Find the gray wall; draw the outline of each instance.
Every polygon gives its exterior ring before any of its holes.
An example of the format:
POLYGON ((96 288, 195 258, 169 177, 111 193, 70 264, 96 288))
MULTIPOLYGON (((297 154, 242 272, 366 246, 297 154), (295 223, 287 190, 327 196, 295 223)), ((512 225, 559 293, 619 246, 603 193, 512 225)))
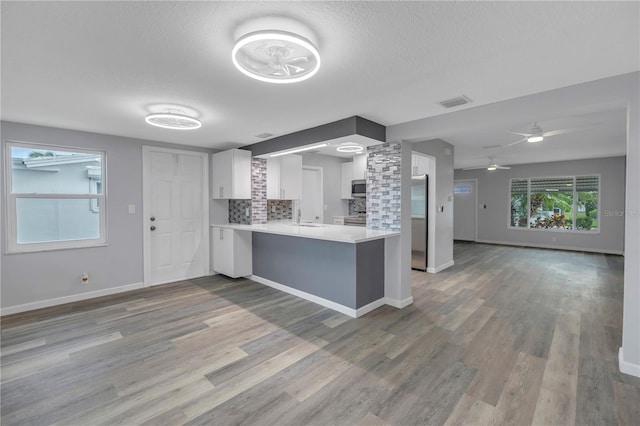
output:
POLYGON ((558 248, 569 248, 622 254, 624 241, 624 216, 607 216, 604 210, 625 212, 625 157, 607 158, 543 163, 512 166, 511 170, 497 170, 492 172, 482 169, 465 171, 455 170, 455 179, 466 179, 473 178, 478 180, 478 204, 486 204, 487 208, 478 208, 478 241, 543 246, 558 248), (594 234, 508 228, 510 200, 509 189, 509 179, 516 178, 573 176, 575 175, 600 175, 601 184, 599 221, 600 233, 594 234))
POLYGON ((333 216, 343 216, 348 215, 348 202, 341 199, 341 163, 350 160, 343 158, 319 154, 308 154, 302 154, 303 166, 323 167, 323 205, 326 206, 323 217, 324 223, 329 224, 333 224, 333 216))
POLYGON ((436 172, 429 173, 429 200, 430 206, 435 206, 435 214, 431 214, 428 219, 429 232, 428 245, 428 271, 435 271, 453 262, 453 182, 454 178, 453 159, 453 146, 442 140, 437 139, 427 141, 413 142, 413 151, 427 155, 435 159, 435 164, 431 163, 436 172), (444 211, 439 211, 441 206, 444 211))
MULTIPOLYGON (((205 152, 209 150, 137 139, 15 123, 3 121, 0 126, 3 141, 9 140, 85 148, 105 151, 107 162, 107 232, 108 246, 102 247, 6 255, 5 228, 0 226, 0 239, 2 244, 1 269, 1 307, 5 308, 25 304, 143 282, 142 161, 142 145, 150 145, 205 152), (83 271, 89 273, 90 280, 88 285, 80 285, 80 275, 83 271), (136 205, 136 214, 128 214, 128 204, 136 205)), ((0 173, 0 187, 4 188, 4 176, 0 173)), ((4 157, 4 144, 1 151, 4 157)))

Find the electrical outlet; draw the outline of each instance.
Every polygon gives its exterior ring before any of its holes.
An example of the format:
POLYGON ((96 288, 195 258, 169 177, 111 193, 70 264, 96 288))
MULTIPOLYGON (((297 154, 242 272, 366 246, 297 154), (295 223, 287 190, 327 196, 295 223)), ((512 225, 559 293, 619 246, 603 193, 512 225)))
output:
POLYGON ((245 210, 245 214, 247 218, 248 217, 250 216, 250 208, 247 207, 245 210))
POLYGON ((84 284, 88 284, 89 278, 88 273, 82 273, 81 276, 81 283, 84 284))

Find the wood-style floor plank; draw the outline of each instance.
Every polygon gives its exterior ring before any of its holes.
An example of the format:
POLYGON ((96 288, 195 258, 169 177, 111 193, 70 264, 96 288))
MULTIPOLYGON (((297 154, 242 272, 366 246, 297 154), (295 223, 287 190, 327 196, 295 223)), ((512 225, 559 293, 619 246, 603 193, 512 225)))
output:
POLYGON ((616 362, 621 339, 624 258, 616 256, 467 243, 455 243, 455 266, 436 274, 412 271, 414 304, 401 310, 384 306, 356 320, 339 313, 251 281, 214 276, 154 287, 2 318, 0 347, 1 423, 5 425, 41 424, 106 425, 330 425, 530 425, 640 425, 640 379, 619 373, 616 362))

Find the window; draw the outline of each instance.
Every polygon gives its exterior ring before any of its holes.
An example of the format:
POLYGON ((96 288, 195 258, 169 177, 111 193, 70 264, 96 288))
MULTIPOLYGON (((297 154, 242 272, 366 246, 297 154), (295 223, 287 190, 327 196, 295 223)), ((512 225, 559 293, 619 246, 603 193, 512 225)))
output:
POLYGON ((81 149, 11 142, 6 144, 6 149, 7 189, 7 251, 11 253, 94 246, 106 244, 105 227, 105 208, 104 178, 105 153, 81 149))
POLYGON ((471 185, 468 183, 458 183, 454 185, 454 193, 471 193, 471 185))
POLYGON ((534 229, 549 229, 571 231, 598 231, 598 222, 599 176, 579 176, 577 177, 553 177, 522 179, 511 179, 510 186, 510 227, 534 229))

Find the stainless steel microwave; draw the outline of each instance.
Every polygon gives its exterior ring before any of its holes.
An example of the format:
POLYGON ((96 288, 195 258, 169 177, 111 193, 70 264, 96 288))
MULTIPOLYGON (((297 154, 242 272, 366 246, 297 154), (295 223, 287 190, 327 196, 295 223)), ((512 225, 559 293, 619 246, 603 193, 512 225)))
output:
POLYGON ((351 191, 351 196, 354 198, 365 198, 366 196, 366 180, 352 180, 351 191))

